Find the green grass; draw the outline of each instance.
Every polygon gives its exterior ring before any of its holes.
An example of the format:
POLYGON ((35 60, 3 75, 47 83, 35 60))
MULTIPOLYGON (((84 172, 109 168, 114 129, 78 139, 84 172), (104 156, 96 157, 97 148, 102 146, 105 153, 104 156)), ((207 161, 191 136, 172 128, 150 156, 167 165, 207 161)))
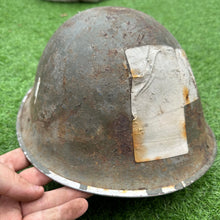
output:
MULTIPOLYGON (((92 7, 103 6, 107 5, 114 6, 121 6, 133 8, 144 12, 150 15, 166 27, 175 37, 186 52, 192 67, 196 80, 201 99, 206 120, 211 127, 215 134, 218 146, 220 145, 220 24, 220 4, 218 0, 202 1, 154 0, 107 0, 100 3, 93 4, 81 3, 54 3, 41 0, 0 0, 0 154, 4 153, 18 147, 15 125, 16 121, 16 116, 22 99, 26 92, 33 84, 37 66, 41 55, 49 39, 58 27, 65 21, 79 11, 92 7)), ((185 189, 172 194, 160 197, 141 199, 124 199, 95 196, 88 200, 90 205, 89 211, 80 219, 104 219, 108 220, 112 219, 145 220, 169 219, 182 220, 220 220, 220 158, 219 153, 212 167, 203 177, 193 184, 185 189)))

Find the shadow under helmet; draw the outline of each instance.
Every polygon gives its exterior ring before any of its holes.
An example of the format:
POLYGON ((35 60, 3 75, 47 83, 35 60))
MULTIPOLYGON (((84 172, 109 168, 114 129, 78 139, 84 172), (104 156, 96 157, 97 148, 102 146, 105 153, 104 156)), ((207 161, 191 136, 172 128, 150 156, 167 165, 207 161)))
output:
POLYGON ((101 7, 87 10, 79 13, 64 23, 54 34, 47 45, 40 60, 34 86, 24 98, 17 119, 17 134, 20 145, 30 162, 46 175, 58 182, 69 187, 96 194, 125 197, 142 197, 155 196, 170 193, 181 189, 189 185, 202 176, 212 164, 216 153, 216 144, 214 135, 205 121, 194 77, 185 54, 176 39, 161 25, 151 17, 143 13, 132 9, 115 7, 101 7))

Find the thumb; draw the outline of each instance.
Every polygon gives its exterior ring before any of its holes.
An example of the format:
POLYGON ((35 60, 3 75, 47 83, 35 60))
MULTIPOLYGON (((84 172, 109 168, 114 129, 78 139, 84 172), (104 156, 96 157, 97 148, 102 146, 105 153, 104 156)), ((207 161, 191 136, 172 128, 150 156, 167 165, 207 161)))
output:
POLYGON ((0 195, 2 195, 7 196, 16 200, 25 202, 30 201, 37 199, 43 195, 44 190, 42 186, 37 186, 30 183, 24 179, 15 172, 6 166, 1 163, 0 164, 0 195))

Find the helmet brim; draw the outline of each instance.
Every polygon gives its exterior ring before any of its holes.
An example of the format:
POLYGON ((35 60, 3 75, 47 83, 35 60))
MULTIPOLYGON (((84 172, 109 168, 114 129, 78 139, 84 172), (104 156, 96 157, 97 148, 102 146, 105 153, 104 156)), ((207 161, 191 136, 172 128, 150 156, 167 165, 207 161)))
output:
POLYGON ((74 147, 72 154, 69 152, 65 152, 67 157, 73 157, 72 160, 66 160, 58 151, 65 151, 65 147, 67 143, 54 143, 53 151, 50 151, 48 146, 52 143, 47 143, 43 145, 39 135, 37 135, 36 126, 37 122, 32 120, 29 106, 33 90, 29 90, 22 102, 17 118, 17 135, 20 146, 29 161, 40 171, 53 180, 68 187, 94 194, 119 197, 149 197, 162 195, 174 192, 184 188, 194 182, 206 173, 214 161, 216 155, 217 149, 215 138, 213 133, 205 121, 202 112, 201 104, 199 99, 185 106, 186 127, 189 150, 188 154, 166 159, 140 163, 133 161, 123 162, 120 157, 117 165, 105 160, 101 161, 91 162, 89 161, 95 158, 91 154, 87 154, 83 151, 78 155, 80 151, 76 151, 74 156, 74 147))

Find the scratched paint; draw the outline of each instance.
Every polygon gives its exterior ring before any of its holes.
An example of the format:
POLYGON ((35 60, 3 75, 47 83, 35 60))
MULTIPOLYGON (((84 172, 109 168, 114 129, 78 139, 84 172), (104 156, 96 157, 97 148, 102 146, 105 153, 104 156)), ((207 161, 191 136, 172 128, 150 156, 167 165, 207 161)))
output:
POLYGON ((170 193, 176 190, 175 187, 176 186, 166 186, 168 187, 164 187, 161 189, 163 193, 170 193))
POLYGON ((36 104, 37 97, 38 95, 39 88, 41 80, 39 76, 38 81, 36 87, 34 97, 35 95, 34 104, 36 104))
POLYGON ((167 158, 182 155, 188 153, 188 147, 185 126, 184 106, 198 99, 197 90, 194 77, 184 51, 181 49, 174 49, 168 46, 161 46, 149 45, 129 49, 125 51, 131 74, 132 79, 131 100, 131 107, 133 118, 133 134, 134 154, 136 162, 143 162, 167 158))

